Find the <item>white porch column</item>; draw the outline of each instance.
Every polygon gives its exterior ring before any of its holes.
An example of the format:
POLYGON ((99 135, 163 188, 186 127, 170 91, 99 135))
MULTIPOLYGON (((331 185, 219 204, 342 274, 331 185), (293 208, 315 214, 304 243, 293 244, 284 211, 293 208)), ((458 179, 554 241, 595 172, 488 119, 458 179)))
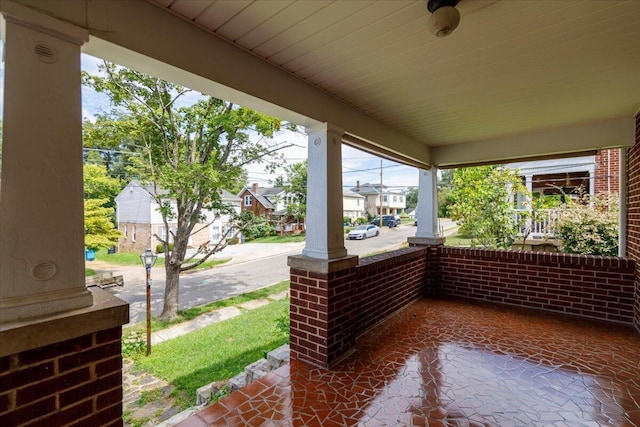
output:
POLYGON ((327 260, 344 257, 348 254, 344 244, 342 193, 342 180, 341 149, 343 130, 330 124, 325 123, 319 125, 306 128, 308 139, 308 167, 306 231, 306 245, 302 253, 305 257, 327 260))
POLYGON ((444 238, 440 233, 438 219, 437 182, 437 169, 435 166, 427 170, 419 170, 419 178, 418 201, 416 209, 417 229, 415 237, 409 237, 409 243, 419 245, 435 245, 444 243, 444 238))
POLYGON ((626 257, 627 255, 626 251, 627 241, 626 237, 627 235, 627 200, 628 196, 627 191, 627 148, 619 148, 619 164, 618 168, 619 184, 619 236, 618 243, 619 247, 618 254, 619 257, 626 257))
POLYGON ((89 39, 87 31, 5 0, 0 5, 5 33, 5 80, 2 161, 2 177, 0 195, 0 323, 66 311, 93 305, 93 297, 85 287, 84 266, 83 187, 81 108, 80 46, 89 39))

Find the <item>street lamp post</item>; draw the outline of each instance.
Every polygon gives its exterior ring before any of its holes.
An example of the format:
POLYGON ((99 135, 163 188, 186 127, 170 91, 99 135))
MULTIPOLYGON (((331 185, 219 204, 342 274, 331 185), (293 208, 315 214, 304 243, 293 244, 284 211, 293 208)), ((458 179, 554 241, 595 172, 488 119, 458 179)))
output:
POLYGON ((150 278, 151 269, 155 263, 158 256, 152 253, 151 249, 147 249, 144 253, 140 255, 140 258, 144 267, 146 271, 146 337, 147 341, 146 354, 148 357, 151 353, 151 276, 150 278))

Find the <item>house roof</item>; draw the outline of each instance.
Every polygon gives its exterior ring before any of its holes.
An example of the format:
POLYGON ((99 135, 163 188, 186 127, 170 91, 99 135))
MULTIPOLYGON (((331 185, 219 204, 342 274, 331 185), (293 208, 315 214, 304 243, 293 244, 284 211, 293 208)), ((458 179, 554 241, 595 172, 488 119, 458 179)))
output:
POLYGON ((271 201, 270 197, 272 198, 280 194, 284 191, 282 187, 257 187, 257 191, 254 191, 253 187, 245 186, 245 189, 240 193, 248 192, 261 204, 267 209, 275 210, 275 203, 271 201))
MULTIPOLYGON (((361 194, 367 195, 372 194, 380 194, 380 188, 381 188, 380 184, 374 184, 367 183, 360 185, 360 188, 356 187, 351 188, 351 191, 361 194)), ((403 195, 404 193, 398 190, 390 190, 386 185, 382 185, 382 192, 388 194, 392 194, 403 195)))
POLYGON ((360 194, 356 193, 350 190, 344 189, 343 192, 343 197, 356 198, 363 198, 365 197, 360 194))

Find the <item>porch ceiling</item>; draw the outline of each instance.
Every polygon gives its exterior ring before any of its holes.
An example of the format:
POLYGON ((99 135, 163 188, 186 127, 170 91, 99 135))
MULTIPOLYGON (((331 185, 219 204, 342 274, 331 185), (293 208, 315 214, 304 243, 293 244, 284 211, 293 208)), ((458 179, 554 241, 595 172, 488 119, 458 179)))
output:
POLYGON ((427 31, 426 0, 368 1, 291 0, 255 1, 176 0, 56 2, 22 1, 88 28, 94 37, 87 47, 88 52, 170 77, 193 87, 282 117, 304 125, 317 121, 330 121, 346 129, 350 143, 388 152, 390 156, 419 164, 447 165, 513 159, 631 145, 634 129, 632 117, 640 104, 640 2, 627 0, 563 1, 461 0, 457 7, 461 14, 460 26, 450 37, 436 38, 427 31), (146 55, 146 59, 123 53, 116 45, 146 55), (172 64, 170 69, 151 60, 172 64))

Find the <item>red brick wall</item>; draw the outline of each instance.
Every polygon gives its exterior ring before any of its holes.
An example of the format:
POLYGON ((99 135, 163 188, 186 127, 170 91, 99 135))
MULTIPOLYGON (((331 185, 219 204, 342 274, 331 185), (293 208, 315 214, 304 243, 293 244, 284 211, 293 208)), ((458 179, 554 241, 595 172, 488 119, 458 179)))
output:
POLYGON ((391 314, 400 309, 424 293, 426 281, 428 247, 413 247, 379 255, 363 258, 357 268, 358 283, 356 297, 356 332, 358 336, 391 314))
POLYGON ((122 380, 121 329, 119 327, 43 347, 0 358, 0 426, 122 426, 122 380))
POLYGON ((439 266, 439 290, 441 294, 546 310, 617 322, 632 323, 634 319, 634 292, 635 264, 633 260, 611 257, 583 256, 566 254, 444 247, 440 249, 439 266))
POLYGON ((595 194, 606 193, 609 189, 615 193, 619 193, 619 178, 620 168, 619 149, 612 149, 610 150, 601 150, 596 156, 594 187, 595 194))
POLYGON ((636 303, 635 308, 635 321, 636 327, 640 332, 640 113, 636 118, 635 146, 627 150, 627 221, 626 251, 627 256, 637 261, 636 265, 639 269, 636 274, 637 282, 636 280, 635 299, 636 303))
POLYGON ((355 330, 354 319, 357 315, 354 308, 355 304, 356 281, 355 267, 333 273, 319 273, 295 269, 290 269, 290 333, 290 347, 292 358, 305 361, 318 366, 329 367, 350 351, 355 345, 355 330))

